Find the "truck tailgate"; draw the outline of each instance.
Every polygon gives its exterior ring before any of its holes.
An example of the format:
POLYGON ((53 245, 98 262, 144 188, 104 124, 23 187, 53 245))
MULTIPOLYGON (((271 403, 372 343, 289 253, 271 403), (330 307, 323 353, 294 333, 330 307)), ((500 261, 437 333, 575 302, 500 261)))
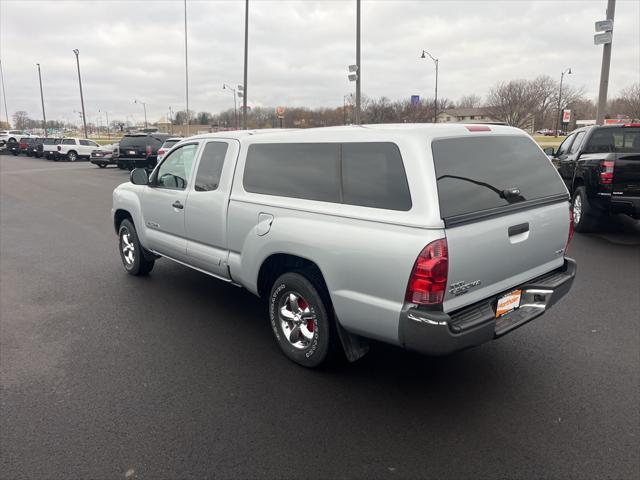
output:
POLYGON ((613 175, 613 185, 612 194, 615 196, 621 195, 628 196, 640 196, 640 152, 626 154, 620 153, 615 160, 613 175))
POLYGON ((569 209, 567 201, 515 213, 455 227, 446 230, 446 234, 449 254, 449 267, 448 282, 443 307, 445 312, 451 311, 508 290, 516 286, 562 266, 564 261, 564 252, 569 232, 569 209))

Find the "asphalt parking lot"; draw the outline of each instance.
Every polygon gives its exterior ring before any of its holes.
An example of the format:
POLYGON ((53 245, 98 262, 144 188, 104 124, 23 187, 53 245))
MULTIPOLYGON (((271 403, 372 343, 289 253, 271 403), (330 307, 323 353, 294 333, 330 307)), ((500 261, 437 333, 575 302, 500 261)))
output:
POLYGON ((249 293, 163 259, 148 278, 129 277, 122 268, 110 216, 111 190, 129 177, 114 167, 102 170, 86 163, 55 163, 40 159, 2 155, 0 159, 0 477, 7 479, 32 478, 301 478, 636 478, 640 473, 640 224, 623 217, 614 219, 604 233, 575 236, 570 254, 578 260, 578 277, 569 296, 544 316, 497 341, 447 357, 430 358, 376 344, 368 356, 356 363, 322 371, 306 370, 285 359, 272 339, 263 304, 249 293))

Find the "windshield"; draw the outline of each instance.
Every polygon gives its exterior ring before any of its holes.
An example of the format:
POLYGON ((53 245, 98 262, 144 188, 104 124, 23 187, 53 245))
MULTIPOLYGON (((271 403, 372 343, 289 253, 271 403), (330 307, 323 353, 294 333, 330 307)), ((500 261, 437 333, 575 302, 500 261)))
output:
POLYGON ((441 214, 445 218, 488 210, 528 200, 534 200, 566 193, 564 185, 554 167, 531 138, 520 136, 502 136, 493 135, 443 139, 433 141, 432 146, 441 214))
POLYGON ((615 127, 601 128, 594 131, 584 149, 584 153, 601 153, 614 152, 621 153, 640 152, 640 128, 632 127, 621 127, 615 127))

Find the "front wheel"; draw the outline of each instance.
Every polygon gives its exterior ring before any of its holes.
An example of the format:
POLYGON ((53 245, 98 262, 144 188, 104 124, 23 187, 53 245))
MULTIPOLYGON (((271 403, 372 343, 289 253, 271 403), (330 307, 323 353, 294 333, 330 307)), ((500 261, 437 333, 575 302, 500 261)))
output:
POLYGON ((140 276, 148 274, 153 268, 155 261, 146 257, 142 246, 139 241, 136 230, 133 224, 130 220, 124 219, 120 225, 119 232, 119 250, 122 262, 125 269, 129 274, 136 276, 140 276))
POLYGON ((96 165, 100 168, 106 168, 106 164, 103 164, 101 163, 96 165))
POLYGON ((324 300, 321 294, 322 287, 313 283, 300 273, 289 272, 282 275, 276 280, 272 287, 269 299, 269 313, 272 330, 282 352, 291 360, 303 366, 311 368, 320 366, 336 353, 337 334, 333 324, 332 310, 328 300, 324 300))

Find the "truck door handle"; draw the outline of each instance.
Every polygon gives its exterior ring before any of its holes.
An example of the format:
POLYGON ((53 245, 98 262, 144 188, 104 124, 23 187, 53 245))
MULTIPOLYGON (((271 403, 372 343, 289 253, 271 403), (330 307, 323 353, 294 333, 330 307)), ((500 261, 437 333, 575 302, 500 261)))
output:
POLYGON ((184 208, 183 204, 179 201, 175 201, 172 205, 174 208, 178 209, 182 209, 184 208))
POLYGON ((524 233, 529 231, 529 223, 522 223, 524 224, 520 224, 512 226, 508 228, 508 233, 509 237, 524 233))

